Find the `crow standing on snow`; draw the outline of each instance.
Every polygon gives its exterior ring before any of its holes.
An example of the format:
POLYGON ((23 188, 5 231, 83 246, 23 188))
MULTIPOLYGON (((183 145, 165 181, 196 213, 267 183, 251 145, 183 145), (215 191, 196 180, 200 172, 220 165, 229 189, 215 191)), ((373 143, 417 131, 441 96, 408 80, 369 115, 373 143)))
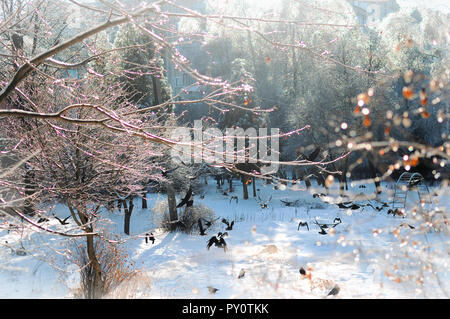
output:
POLYGON ((211 294, 215 294, 219 289, 209 286, 207 287, 209 291, 211 294))
POLYGON ((145 240, 146 244, 147 244, 149 240, 153 242, 151 243, 154 244, 155 239, 153 233, 147 233, 145 236, 145 240))

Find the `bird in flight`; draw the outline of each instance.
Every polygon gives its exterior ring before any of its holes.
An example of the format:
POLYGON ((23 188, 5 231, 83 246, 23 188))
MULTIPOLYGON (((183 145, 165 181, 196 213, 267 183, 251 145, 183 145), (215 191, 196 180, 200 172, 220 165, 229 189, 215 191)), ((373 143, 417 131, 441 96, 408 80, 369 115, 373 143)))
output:
POLYGON ((298 225, 298 231, 300 227, 302 227, 306 226, 309 232, 309 226, 307 222, 300 221, 298 225))
POLYGON ((70 223, 68 222, 66 221, 71 217, 70 215, 64 219, 62 221, 58 216, 54 215, 53 215, 61 224, 62 225, 66 225, 70 223))
POLYGON ((212 245, 214 245, 219 248, 223 248, 225 253, 227 250, 227 245, 223 237, 227 235, 227 233, 221 234, 223 233, 218 233, 218 235, 216 236, 211 237, 208 241, 207 246, 208 251, 212 245))
POLYGON ((185 196, 182 200, 176 207, 179 208, 185 205, 188 207, 191 207, 193 204, 193 200, 191 199, 192 195, 192 186, 190 186, 188 191, 187 192, 185 196))
POLYGON ((234 223, 234 219, 230 224, 229 221, 227 219, 223 218, 222 220, 222 224, 223 223, 227 225, 227 227, 228 228, 224 229, 229 231, 232 230, 234 223))

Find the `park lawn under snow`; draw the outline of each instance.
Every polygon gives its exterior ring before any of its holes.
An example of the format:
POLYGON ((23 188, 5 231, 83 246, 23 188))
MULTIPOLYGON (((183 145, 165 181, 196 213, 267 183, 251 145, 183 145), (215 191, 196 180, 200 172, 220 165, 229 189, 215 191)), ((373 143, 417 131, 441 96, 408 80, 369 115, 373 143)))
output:
MULTIPOLYGON (((147 280, 141 279, 123 286, 109 297, 126 298, 324 298, 336 283, 341 289, 336 298, 419 298, 428 297, 447 298, 449 278, 448 267, 448 232, 428 232, 426 236, 413 234, 419 227, 419 222, 410 217, 404 218, 387 215, 387 207, 380 212, 368 207, 357 210, 346 210, 313 197, 311 193, 325 193, 324 189, 317 188, 310 192, 303 190, 303 183, 276 190, 262 181, 257 182, 258 195, 265 201, 272 196, 267 208, 261 209, 249 186, 250 199, 242 200, 242 186, 236 182, 233 195, 240 197, 238 203, 223 195, 216 187, 216 182, 211 179, 206 187, 204 200, 194 195, 194 205, 202 204, 212 208, 219 219, 207 232, 207 236, 177 232, 167 233, 159 229, 151 209, 158 200, 166 201, 165 194, 149 194, 149 209, 141 210, 140 198, 136 200, 131 220, 131 234, 124 246, 137 268, 142 270, 147 280), (216 247, 206 248, 207 240, 227 227, 220 221, 221 217, 236 221, 226 240, 228 251, 216 247), (336 226, 334 234, 321 235, 317 226, 313 224, 314 220, 331 223, 337 217, 343 222, 336 226), (422 289, 414 282, 394 282, 404 273, 425 278, 422 289), (435 267, 419 276, 418 262, 432 262, 435 267), (152 230, 156 239, 154 244, 144 242, 143 234, 152 230), (393 232, 404 221, 417 229, 401 228, 401 236, 395 236, 393 232), (279 199, 299 200, 298 207, 286 207, 279 199), (304 267, 312 277, 308 278, 299 274, 299 267, 304 267), (299 221, 308 221, 310 231, 305 227, 298 228, 299 221), (435 269, 439 269, 439 282, 433 279, 435 269), (219 289, 214 295, 209 293, 208 286, 219 289), (238 279, 240 270, 245 268, 245 277, 238 279), (432 244, 430 249, 420 249, 425 243, 432 244)), ((1 231, 0 239, 0 298, 72 298, 79 279, 76 266, 67 261, 68 253, 65 238, 39 233, 1 231), (19 238, 28 254, 20 257, 11 251, 20 247, 19 238)), ((382 206, 376 199, 363 200, 362 193, 373 197, 373 183, 364 188, 350 187, 350 193, 361 196, 353 202, 360 204, 370 203, 374 206, 382 206)), ((111 219, 110 231, 123 235, 123 215, 117 212, 111 214, 105 210, 102 215, 111 219)), ((433 196, 433 207, 439 207, 445 211, 449 207, 448 190, 437 189, 440 196, 433 196)), ((68 210, 61 205, 56 205, 52 211, 63 219, 69 215, 68 210)), ((390 185, 383 184, 384 191, 377 200, 390 203, 389 195, 390 185)), ((62 226, 52 217, 46 225, 62 229, 73 225, 62 226)), ((410 195, 410 205, 418 198, 410 195)))

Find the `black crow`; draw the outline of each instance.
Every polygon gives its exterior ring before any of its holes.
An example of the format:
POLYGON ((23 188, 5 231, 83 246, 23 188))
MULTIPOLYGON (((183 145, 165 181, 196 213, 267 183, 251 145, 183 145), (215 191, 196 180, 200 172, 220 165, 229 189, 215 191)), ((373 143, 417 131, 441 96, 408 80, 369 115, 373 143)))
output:
POLYGON ((227 225, 227 228, 225 230, 229 231, 232 230, 234 223, 234 219, 230 224, 224 217, 222 220, 222 224, 223 223, 227 225))
POLYGON ((211 294, 215 294, 219 289, 209 286, 207 287, 209 291, 211 294))
POLYGON ((302 267, 300 267, 299 272, 301 275, 305 276, 306 274, 306 272, 304 268, 302 267))
POLYGON ((192 189, 191 185, 189 189, 186 194, 186 195, 182 200, 176 207, 179 208, 185 205, 188 207, 192 206, 193 202, 193 200, 190 200, 190 199, 192 195, 192 189), (188 206, 189 205, 191 206, 188 206))
POLYGON ((285 206, 289 207, 293 206, 297 206, 297 205, 299 201, 300 200, 296 200, 292 202, 288 201, 280 200, 285 206))
POLYGON ((173 172, 179 168, 180 167, 177 167, 172 169, 166 170, 167 171, 162 170, 162 175, 165 177, 169 176, 167 175, 173 172))
POLYGON ((327 295, 328 296, 337 295, 339 293, 340 289, 341 288, 337 285, 335 285, 330 291, 327 295))
POLYGON ((148 241, 148 240, 152 241, 152 244, 154 244, 155 239, 153 233, 147 233, 145 236, 145 241, 147 245, 148 241))
POLYGON ((38 223, 47 222, 50 220, 44 217, 41 217, 37 222, 38 223))
POLYGON ((219 236, 214 236, 209 239, 207 245, 207 247, 208 251, 213 244, 216 246, 216 247, 225 249, 224 250, 225 253, 227 249, 227 245, 223 237, 223 235, 219 233, 218 235, 219 236), (220 237, 219 235, 220 234, 220 237))
POLYGON ((258 196, 258 201, 260 205, 261 208, 264 209, 268 207, 268 204, 271 200, 272 198, 272 194, 269 198, 265 203, 262 199, 261 199, 259 195, 258 196))
POLYGON ((54 215, 54 216, 62 225, 66 225, 70 223, 68 222, 66 221, 71 217, 70 215, 63 220, 61 220, 58 216, 54 215))
POLYGON ((238 197, 236 196, 231 196, 230 198, 230 202, 229 200, 230 204, 233 199, 234 199, 237 204, 238 202, 238 197))
POLYGON ((387 213, 388 215, 391 214, 395 216, 400 216, 405 217, 405 214, 400 209, 396 208, 395 210, 391 209, 389 209, 387 213))
POLYGON ((218 217, 217 219, 210 221, 206 220, 203 218, 202 218, 204 222, 204 223, 208 228, 212 226, 213 223, 219 219, 218 217))
POLYGON ((306 226, 309 232, 309 226, 307 222, 304 222, 300 221, 298 225, 298 231, 300 227, 302 227, 306 226))

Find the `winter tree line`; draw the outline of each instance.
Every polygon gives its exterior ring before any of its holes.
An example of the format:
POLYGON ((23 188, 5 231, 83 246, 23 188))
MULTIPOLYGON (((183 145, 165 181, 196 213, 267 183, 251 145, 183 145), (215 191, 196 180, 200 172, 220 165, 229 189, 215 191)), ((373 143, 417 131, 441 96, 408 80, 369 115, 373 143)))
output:
POLYGON ((398 10, 375 26, 359 25, 351 7, 346 1, 329 1, 313 7, 306 1, 281 1, 276 9, 259 8, 255 1, 204 1, 200 7, 192 8, 189 1, 85 1, 0 0, 0 125, 2 167, 0 174, 0 208, 4 219, 19 218, 33 229, 84 241, 84 252, 89 271, 88 298, 100 297, 106 292, 105 261, 99 257, 99 242, 116 248, 126 237, 114 239, 102 231, 101 207, 123 210, 125 221, 124 233, 128 235, 134 198, 141 197, 143 207, 147 207, 146 195, 149 190, 167 193, 170 221, 178 221, 175 195, 186 192, 190 184, 198 189, 208 176, 214 176, 220 186, 227 179, 231 189, 234 178, 242 185, 244 200, 249 198, 247 185, 257 177, 271 183, 302 183, 309 188, 313 179, 326 188, 336 179, 345 190, 348 179, 376 182, 394 179, 405 170, 419 171, 430 181, 447 183, 448 135, 448 15, 426 9, 398 10), (280 128, 280 169, 276 175, 261 175, 258 163, 217 164, 188 163, 173 165, 169 151, 179 143, 170 137, 172 129, 181 126, 193 127, 194 120, 202 119, 204 127, 229 128, 280 128), (44 226, 35 219, 49 217, 45 207, 55 202, 66 204, 77 227, 75 231, 61 232, 44 226), (169 81, 174 74, 186 77, 190 85, 177 91, 169 81))

